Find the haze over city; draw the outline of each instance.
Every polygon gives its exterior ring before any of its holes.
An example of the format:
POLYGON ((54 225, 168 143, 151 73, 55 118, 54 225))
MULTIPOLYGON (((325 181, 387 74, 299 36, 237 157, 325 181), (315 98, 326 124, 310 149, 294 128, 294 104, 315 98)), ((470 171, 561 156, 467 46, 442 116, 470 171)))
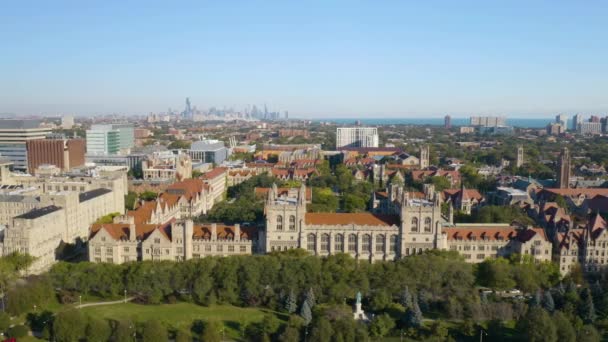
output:
POLYGON ((340 118, 393 117, 493 115, 507 115, 511 117, 548 116, 561 112, 590 114, 608 110, 606 77, 608 72, 605 22, 608 6, 605 2, 513 1, 500 3, 483 1, 379 2, 346 1, 293 3, 277 1, 251 2, 101 2, 5 2, 0 5, 0 38, 3 46, 0 58, 0 112, 21 115, 51 115, 144 114, 172 109, 182 110, 185 97, 189 96, 199 108, 228 107, 241 110, 250 105, 268 105, 270 110, 288 111, 291 118, 340 118))

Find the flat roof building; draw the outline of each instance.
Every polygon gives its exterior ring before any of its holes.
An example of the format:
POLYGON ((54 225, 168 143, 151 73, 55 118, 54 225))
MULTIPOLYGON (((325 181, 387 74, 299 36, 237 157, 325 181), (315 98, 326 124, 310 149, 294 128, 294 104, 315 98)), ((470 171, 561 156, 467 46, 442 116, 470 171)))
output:
POLYGON ((12 169, 22 171, 26 171, 28 166, 26 141, 45 139, 47 135, 51 133, 51 129, 40 127, 41 122, 38 120, 12 120, 0 120, 0 155, 5 157, 13 163, 12 169))

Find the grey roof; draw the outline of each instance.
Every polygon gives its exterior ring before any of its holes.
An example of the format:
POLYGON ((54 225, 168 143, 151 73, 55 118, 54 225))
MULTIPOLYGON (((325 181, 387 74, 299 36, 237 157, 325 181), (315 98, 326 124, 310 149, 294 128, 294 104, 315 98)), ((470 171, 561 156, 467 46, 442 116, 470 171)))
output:
POLYGON ((223 142, 212 143, 208 143, 204 141, 197 141, 193 143, 192 144, 190 150, 195 151, 216 151, 221 149, 225 147, 223 142))
POLYGON ((61 207, 58 207, 54 205, 50 205, 50 206, 34 209, 28 212, 21 215, 15 217, 15 218, 30 219, 35 219, 62 209, 61 207))
POLYGON ((36 203, 40 202, 38 197, 29 196, 21 195, 6 195, 2 194, 1 196, 0 194, 0 202, 13 202, 32 203, 36 203))
POLYGON ((96 189, 85 192, 79 194, 79 202, 84 202, 100 196, 111 192, 112 190, 107 189, 103 188, 98 188, 100 189, 96 189))
POLYGON ((0 120, 0 129, 27 129, 40 128, 40 120, 27 120, 7 119, 3 119, 5 120, 0 120))

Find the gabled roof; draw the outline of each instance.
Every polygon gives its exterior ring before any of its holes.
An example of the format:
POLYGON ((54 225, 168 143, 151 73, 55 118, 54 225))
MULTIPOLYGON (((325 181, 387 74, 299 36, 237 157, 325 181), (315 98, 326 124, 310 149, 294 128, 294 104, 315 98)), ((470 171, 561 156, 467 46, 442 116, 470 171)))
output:
POLYGON ((212 170, 202 175, 202 179, 211 180, 223 175, 228 171, 228 168, 224 167, 217 167, 212 170))
POLYGON ((356 225, 379 226, 384 226, 399 225, 400 221, 399 217, 395 215, 382 215, 367 213, 305 213, 305 222, 309 225, 356 225))
MULTIPOLYGON (((223 225, 218 224, 216 227, 217 239, 234 239, 235 233, 235 226, 223 225)), ((193 238, 198 239, 211 239, 211 235, 212 229, 211 225, 195 225, 193 228, 193 238)), ((253 227, 240 227, 240 238, 254 240, 257 236, 257 228, 253 227)))
MULTIPOLYGON (((130 234, 130 225, 127 223, 114 223, 110 224, 94 224, 91 226, 89 239, 94 237, 99 231, 104 230, 113 238, 116 240, 123 239, 131 239, 130 234)), ((162 225, 139 224, 135 224, 135 233, 138 240, 145 240, 153 231, 157 230, 168 239, 171 240, 171 227, 172 221, 162 225)))

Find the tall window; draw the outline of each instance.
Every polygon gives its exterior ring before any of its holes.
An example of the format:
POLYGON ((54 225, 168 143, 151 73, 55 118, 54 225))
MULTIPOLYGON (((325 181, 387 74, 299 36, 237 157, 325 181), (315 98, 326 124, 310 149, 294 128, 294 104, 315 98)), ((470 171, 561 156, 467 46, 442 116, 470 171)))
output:
POLYGON ((335 237, 335 250, 338 252, 344 252, 344 236, 341 234, 337 234, 335 237))
POLYGON ((363 235, 362 242, 362 250, 365 252, 371 252, 371 236, 367 234, 365 235, 363 235))
POLYGON ((329 234, 322 234, 321 239, 321 251, 324 252, 329 252, 329 248, 330 240, 329 234))
POLYGON ((385 247, 385 236, 383 235, 377 235, 376 238, 376 252, 380 253, 384 253, 385 247))
POLYGON ((398 244, 397 246, 398 236, 396 235, 391 235, 390 238, 390 243, 389 245, 390 253, 397 254, 398 250, 398 244))
POLYGON ((315 251, 316 247, 316 237, 315 235, 311 233, 312 234, 308 234, 307 239, 307 250, 311 251, 315 251))
POLYGON ((295 231, 296 229, 296 221, 295 216, 291 215, 289 218, 289 230, 291 231, 295 231))
POLYGON ((411 221, 411 231, 414 232, 418 232, 418 220, 415 216, 411 221))
POLYGON ((431 232, 432 230, 432 222, 430 217, 426 217, 428 218, 425 218, 424 227, 424 232, 431 232))
POLYGON ((348 251, 351 252, 356 252, 357 246, 357 236, 354 234, 350 234, 348 238, 348 251))
POLYGON ((283 217, 280 215, 278 215, 277 218, 277 222, 276 229, 280 231, 284 230, 283 229, 283 217))

